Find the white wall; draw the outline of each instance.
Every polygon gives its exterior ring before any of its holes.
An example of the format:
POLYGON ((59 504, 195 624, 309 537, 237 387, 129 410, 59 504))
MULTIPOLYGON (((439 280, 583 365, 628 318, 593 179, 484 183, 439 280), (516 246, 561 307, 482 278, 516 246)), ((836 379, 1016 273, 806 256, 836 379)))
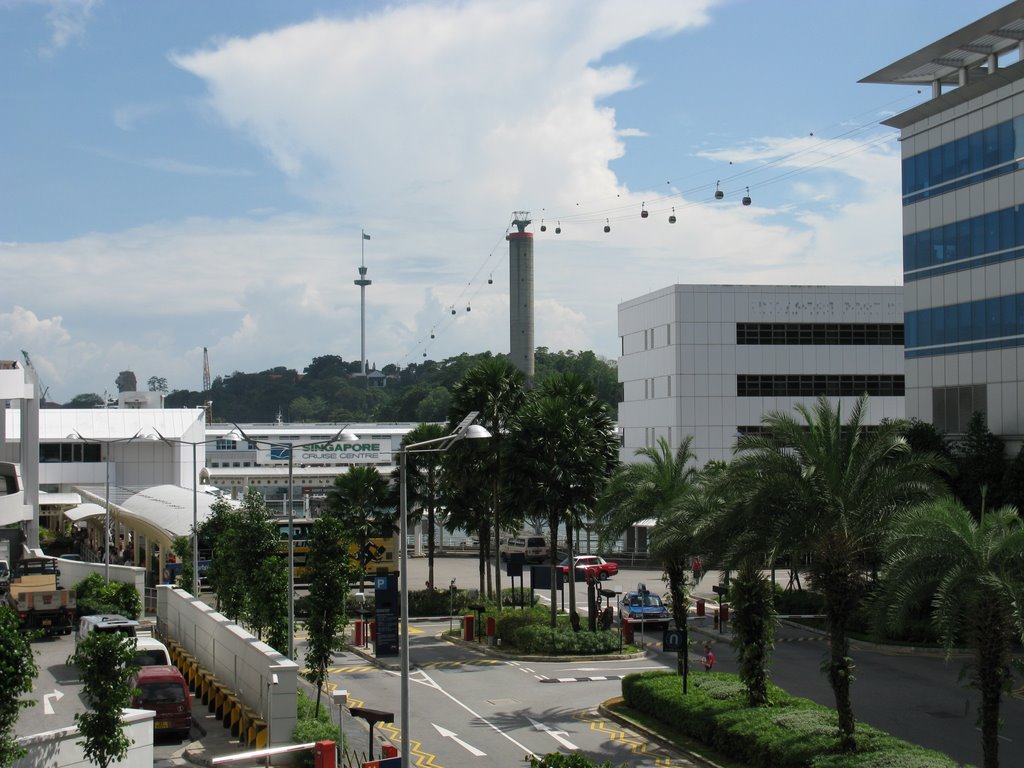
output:
MULTIPOLYGON (((83 748, 77 742, 82 738, 76 726, 42 733, 18 739, 18 743, 29 751, 27 755, 11 764, 13 768, 86 768, 94 765, 85 759, 83 748)), ((154 765, 153 746, 153 721, 155 713, 148 710, 125 709, 123 713, 124 732, 131 742, 126 756, 123 760, 111 763, 111 768, 150 768, 154 765)))

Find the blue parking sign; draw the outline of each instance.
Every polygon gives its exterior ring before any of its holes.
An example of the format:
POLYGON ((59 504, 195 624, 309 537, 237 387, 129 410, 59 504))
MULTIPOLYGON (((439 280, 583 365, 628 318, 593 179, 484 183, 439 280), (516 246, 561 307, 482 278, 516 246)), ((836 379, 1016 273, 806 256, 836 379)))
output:
POLYGON ((386 591, 388 588, 388 575, 379 575, 374 577, 374 587, 375 591, 386 591))

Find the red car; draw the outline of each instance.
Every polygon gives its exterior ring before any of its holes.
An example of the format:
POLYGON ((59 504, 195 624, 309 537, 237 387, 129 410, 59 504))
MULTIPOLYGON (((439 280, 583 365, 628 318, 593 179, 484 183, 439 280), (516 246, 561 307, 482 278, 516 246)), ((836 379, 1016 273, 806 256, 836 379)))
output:
MULTIPOLYGON (((605 561, 602 557, 591 555, 578 555, 573 558, 575 568, 584 570, 586 574, 596 572, 597 577, 601 580, 605 580, 618 574, 618 568, 617 563, 605 561)), ((563 573, 567 575, 569 571, 569 564, 568 559, 562 561, 559 565, 563 573)))

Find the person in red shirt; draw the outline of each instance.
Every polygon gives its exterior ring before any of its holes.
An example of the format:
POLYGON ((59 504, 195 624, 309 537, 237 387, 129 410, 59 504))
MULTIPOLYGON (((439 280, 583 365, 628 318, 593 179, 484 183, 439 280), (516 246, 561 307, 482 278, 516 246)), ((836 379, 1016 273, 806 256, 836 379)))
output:
POLYGON ((710 671, 714 665, 714 654, 710 647, 709 643, 705 642, 704 647, 705 654, 704 655, 703 663, 705 671, 710 671))

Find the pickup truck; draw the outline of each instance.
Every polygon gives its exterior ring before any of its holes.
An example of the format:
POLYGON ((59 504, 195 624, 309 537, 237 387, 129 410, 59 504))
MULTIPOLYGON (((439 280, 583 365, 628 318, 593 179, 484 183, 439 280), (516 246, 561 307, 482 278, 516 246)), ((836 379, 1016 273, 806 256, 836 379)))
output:
POLYGON ((70 634, 73 629, 77 604, 75 590, 61 588, 57 561, 52 558, 22 558, 15 566, 5 600, 16 611, 20 620, 20 629, 27 631, 41 630, 48 635, 70 634))

